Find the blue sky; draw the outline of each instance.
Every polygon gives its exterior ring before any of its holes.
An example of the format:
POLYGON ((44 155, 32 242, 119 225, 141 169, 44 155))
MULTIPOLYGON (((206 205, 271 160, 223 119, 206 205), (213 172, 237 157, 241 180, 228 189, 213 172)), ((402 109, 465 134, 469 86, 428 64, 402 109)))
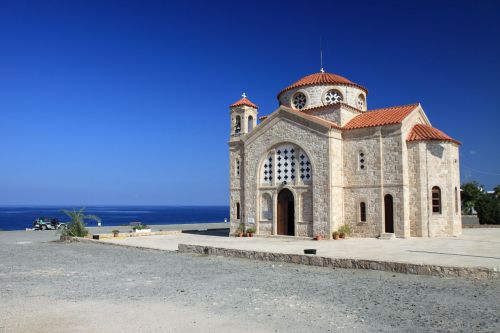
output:
POLYGON ((489 187, 500 183, 500 159, 498 138, 500 69, 500 4, 494 1, 399 1, 251 2, 184 2, 176 4, 164 1, 42 1, 2 0, 0 6, 0 204, 228 204, 228 162, 227 143, 229 131, 228 105, 237 100, 243 91, 259 106, 261 115, 271 113, 277 106, 276 93, 301 77, 319 71, 319 39, 323 40, 325 70, 344 76, 368 88, 368 107, 372 108, 420 102, 434 126, 462 142, 461 153, 462 181, 475 179, 489 187))

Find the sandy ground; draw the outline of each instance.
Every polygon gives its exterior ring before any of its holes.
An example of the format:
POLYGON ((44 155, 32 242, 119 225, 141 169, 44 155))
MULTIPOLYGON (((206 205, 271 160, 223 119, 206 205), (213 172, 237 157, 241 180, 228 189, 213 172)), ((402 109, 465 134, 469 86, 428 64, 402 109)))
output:
POLYGON ((50 232, 1 232, 0 237, 0 332, 266 332, 428 332, 500 332, 500 281, 485 281, 405 275, 363 270, 334 270, 317 267, 202 256, 82 243, 58 243, 50 241, 56 237, 50 232))
POLYGON ((303 250, 307 248, 316 248, 318 256, 337 258, 349 258, 436 265, 466 267, 483 267, 500 269, 500 227, 490 229, 464 229, 462 236, 456 237, 434 238, 417 238, 382 240, 371 238, 350 238, 345 240, 335 241, 331 240, 317 241, 288 238, 265 238, 261 237, 243 238, 191 234, 187 233, 171 235, 108 239, 102 241, 113 243, 167 250, 176 250, 179 243, 245 250, 293 254, 303 254, 303 250))

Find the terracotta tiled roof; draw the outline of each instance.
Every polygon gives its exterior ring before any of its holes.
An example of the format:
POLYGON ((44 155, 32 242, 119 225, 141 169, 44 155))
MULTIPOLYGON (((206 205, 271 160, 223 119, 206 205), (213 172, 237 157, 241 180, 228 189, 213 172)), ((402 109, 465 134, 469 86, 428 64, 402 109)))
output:
POLYGON ((446 141, 453 142, 460 145, 459 141, 453 139, 441 131, 428 125, 420 124, 416 124, 412 129, 410 133, 407 138, 407 141, 424 141, 431 140, 442 141, 446 141))
POLYGON ((363 90, 367 93, 367 89, 351 81, 346 78, 336 74, 329 73, 325 73, 319 72, 321 73, 315 73, 304 77, 294 83, 281 91, 277 96, 284 92, 295 88, 308 86, 315 85, 344 85, 353 86, 359 88, 363 90))
POLYGON ((234 107, 243 106, 249 106, 257 109, 259 107, 245 97, 242 98, 236 102, 230 105, 230 108, 234 107))
POLYGON ((346 129, 354 129, 378 126, 388 125, 401 123, 403 119, 407 117, 415 108, 419 106, 419 102, 414 104, 406 105, 387 108, 378 109, 365 112, 355 117, 348 122, 343 128, 346 129))

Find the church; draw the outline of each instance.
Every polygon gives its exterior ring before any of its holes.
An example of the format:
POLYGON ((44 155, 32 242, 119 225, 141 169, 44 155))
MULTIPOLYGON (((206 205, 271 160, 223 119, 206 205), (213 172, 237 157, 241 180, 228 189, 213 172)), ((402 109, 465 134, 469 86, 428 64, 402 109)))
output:
POLYGON ((332 233, 345 224, 351 228, 353 237, 433 237, 456 236, 461 234, 459 154, 459 142, 433 126, 419 103, 369 110, 368 105, 368 89, 341 76, 322 71, 306 76, 280 91, 277 96, 279 107, 267 116, 258 117, 258 106, 244 96, 230 106, 231 132, 229 141, 230 179, 230 227, 232 236, 240 225, 255 228, 257 235, 269 236, 273 235, 332 238, 332 233))

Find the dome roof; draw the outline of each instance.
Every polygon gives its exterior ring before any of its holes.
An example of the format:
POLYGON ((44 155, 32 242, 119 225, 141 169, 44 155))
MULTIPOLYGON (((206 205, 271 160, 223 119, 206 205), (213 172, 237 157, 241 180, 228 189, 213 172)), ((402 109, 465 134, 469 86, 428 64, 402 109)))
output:
POLYGON ((242 106, 247 106, 252 107, 256 109, 258 109, 258 106, 252 102, 245 96, 241 98, 241 99, 234 103, 230 105, 230 108, 242 106))
POLYGON ((295 88, 308 86, 319 85, 344 85, 356 87, 368 93, 367 89, 362 86, 355 83, 351 81, 346 78, 336 74, 323 72, 319 72, 304 77, 294 83, 281 91, 278 96, 284 92, 295 88))

